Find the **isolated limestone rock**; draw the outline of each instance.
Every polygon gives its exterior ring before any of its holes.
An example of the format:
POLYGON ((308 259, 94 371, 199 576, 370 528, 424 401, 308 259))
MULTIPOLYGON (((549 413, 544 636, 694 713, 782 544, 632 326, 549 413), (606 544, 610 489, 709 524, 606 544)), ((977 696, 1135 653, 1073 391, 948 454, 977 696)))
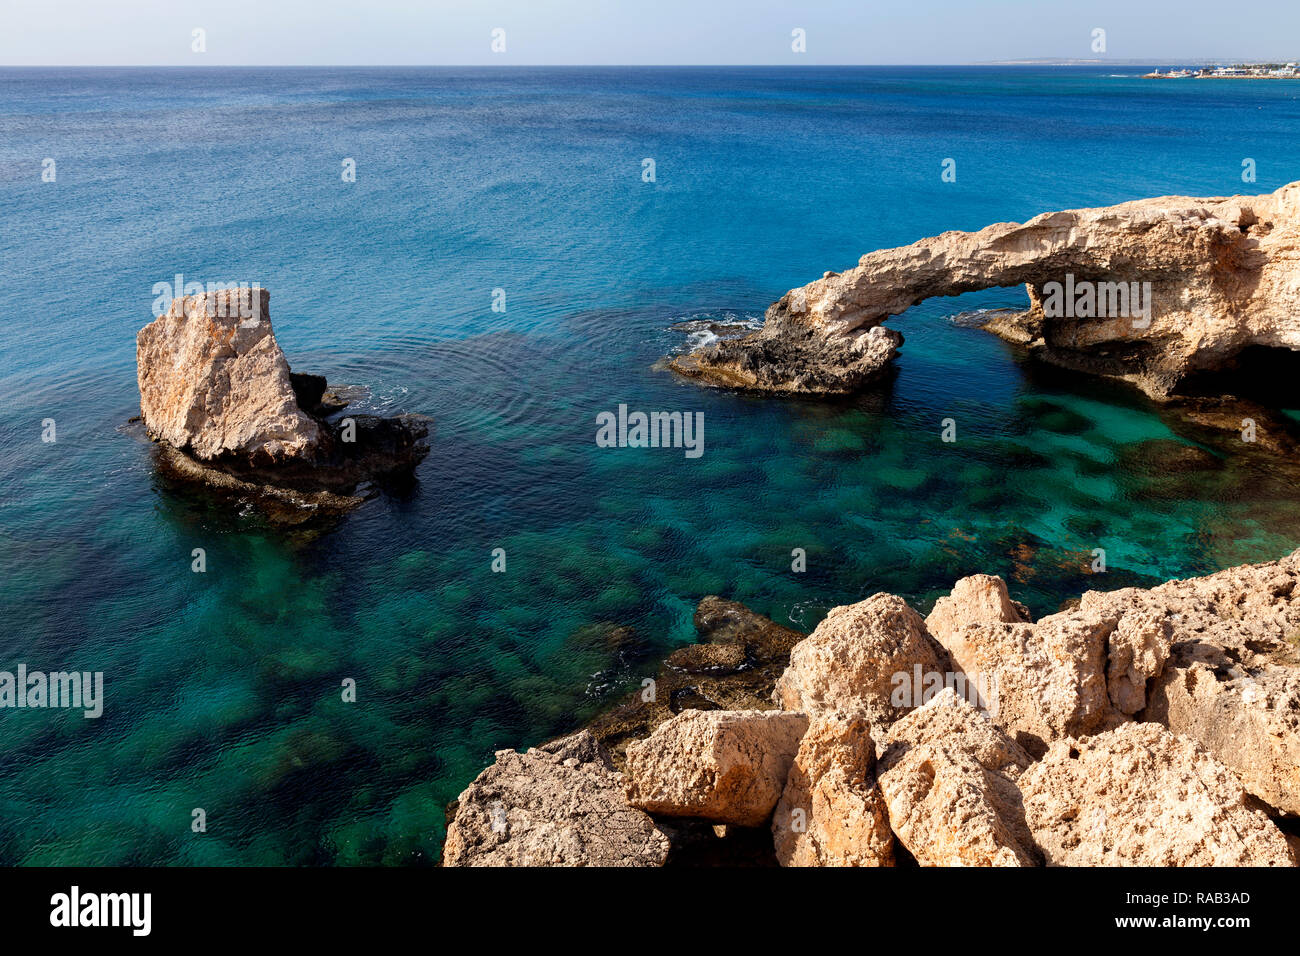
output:
POLYGON ((320 426, 300 408, 291 383, 289 365, 272 332, 267 289, 225 291, 175 298, 166 313, 143 328, 137 335, 137 364, 142 416, 151 435, 206 462, 229 454, 264 464, 314 455, 321 440, 320 426))
POLYGON ((427 453, 428 418, 414 414, 390 417, 356 414, 337 420, 330 418, 348 403, 327 390, 322 376, 292 373, 271 328, 268 290, 232 289, 176 298, 167 312, 137 333, 137 373, 144 430, 159 446, 155 460, 161 473, 184 481, 202 482, 217 492, 257 506, 275 523, 296 524, 315 514, 335 514, 358 505, 368 492, 358 487, 408 473, 427 453))
POLYGON ((1067 367, 1130 380, 1152 397, 1167 398, 1189 374, 1222 366, 1251 345, 1300 349, 1300 291, 1294 279, 1300 259, 1300 183, 1293 183, 1268 195, 1217 198, 1161 197, 1102 207, 1043 213, 1024 223, 997 223, 975 232, 951 231, 902 247, 869 253, 853 268, 823 277, 789 292, 768 308, 761 331, 717 343, 670 362, 671 368, 709 383, 775 392, 841 393, 861 387, 881 372, 878 357, 862 369, 874 328, 925 299, 994 287, 1027 286, 1031 307, 1021 319, 996 326, 999 333, 1027 344, 1038 357, 1067 367), (1110 304, 1100 309, 1046 311, 1047 284, 1110 283, 1096 293, 1110 304), (1132 283, 1150 283, 1149 311, 1125 306, 1119 296, 1121 282, 1126 299, 1132 283))
POLYGON ((880 788, 885 797, 892 832, 922 866, 1037 866, 1039 854, 1025 821, 1021 797, 1016 781, 1030 764, 1029 755, 951 690, 946 690, 890 727, 877 771, 880 788))
POLYGON ((775 711, 684 711, 656 728, 649 738, 629 745, 626 752, 627 796, 630 805, 654 814, 703 818, 715 822, 752 827, 766 824, 784 789, 789 770, 809 721, 804 714, 775 711))
POLYGON ((928 635, 922 618, 899 597, 882 593, 856 604, 834 608, 809 637, 793 647, 789 665, 777 682, 772 698, 784 709, 812 714, 835 711, 864 714, 878 730, 884 728, 918 704, 922 688, 912 688, 911 702, 897 705, 891 700, 900 675, 913 684, 915 674, 946 674, 950 669, 946 657, 928 635))
POLYGON ((1251 809, 1237 777, 1197 743, 1151 723, 1131 723, 1086 739, 1057 741, 1020 779, 1027 822, 1049 865, 1086 866, 1295 866, 1295 861, 1283 835, 1262 811, 1251 809))
POLYGON ((829 713, 812 717, 795 758, 772 819, 772 830, 777 859, 784 866, 894 866, 893 845, 884 799, 873 777, 875 754, 868 721, 860 715, 829 713))
POLYGON ((443 866, 662 866, 669 854, 669 840, 648 815, 625 804, 622 775, 612 769, 603 750, 591 735, 584 731, 523 754, 508 750, 498 751, 495 761, 462 793, 444 845, 443 866))

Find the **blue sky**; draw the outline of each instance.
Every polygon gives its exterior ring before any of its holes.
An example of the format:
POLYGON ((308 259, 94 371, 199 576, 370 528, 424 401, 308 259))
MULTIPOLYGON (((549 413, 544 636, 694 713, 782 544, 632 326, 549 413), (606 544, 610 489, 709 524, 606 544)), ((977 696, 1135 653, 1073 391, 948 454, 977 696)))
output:
POLYGON ((1106 30, 1106 57, 1164 62, 1186 58, 1289 59, 1300 57, 1300 0, 1120 0, 891 0, 644 0, 253 0, 0 0, 0 65, 619 64, 837 64, 962 63, 1035 57, 1090 58, 1094 28, 1106 30), (806 31, 806 54, 791 52, 791 30, 806 31), (505 53, 491 52, 491 32, 505 29, 505 53), (206 53, 192 52, 192 30, 205 30, 206 53))

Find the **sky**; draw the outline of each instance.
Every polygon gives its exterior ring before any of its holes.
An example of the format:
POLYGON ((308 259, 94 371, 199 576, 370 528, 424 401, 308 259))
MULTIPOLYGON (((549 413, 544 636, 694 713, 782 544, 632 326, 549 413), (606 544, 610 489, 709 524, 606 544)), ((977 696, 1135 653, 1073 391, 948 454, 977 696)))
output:
POLYGON ((0 0, 0 65, 348 65, 959 64, 1030 58, 1129 59, 1155 63, 1201 59, 1286 60, 1300 59, 1300 0, 972 0, 487 0, 0 0), (493 52, 493 30, 504 30, 504 52, 493 52), (1094 52, 1094 30, 1105 30, 1105 52, 1094 52), (804 30, 805 52, 793 52, 794 30, 804 30), (195 51, 195 30, 203 30, 203 52, 195 51))

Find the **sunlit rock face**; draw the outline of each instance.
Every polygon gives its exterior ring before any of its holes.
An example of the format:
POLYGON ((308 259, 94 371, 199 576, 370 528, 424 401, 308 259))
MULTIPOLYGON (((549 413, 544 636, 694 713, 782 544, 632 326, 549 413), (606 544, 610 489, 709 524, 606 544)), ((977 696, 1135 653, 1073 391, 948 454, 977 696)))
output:
POLYGON ((150 435, 207 462, 228 454, 266 463, 313 455, 322 439, 319 425, 300 408, 290 378, 290 368, 271 328, 268 290, 225 291, 175 298, 167 312, 137 333, 137 371, 143 419, 150 435))
POLYGON ((998 223, 975 232, 951 231, 902 247, 869 253, 853 269, 825 276, 787 294, 767 309, 765 327, 752 335, 723 341, 668 362, 678 372, 711 384, 785 393, 843 393, 858 390, 883 375, 902 338, 879 324, 926 299, 997 287, 1026 285, 1031 307, 1023 314, 990 322, 990 330, 1026 345, 1041 358, 1070 368, 1127 379, 1155 398, 1171 397, 1189 375, 1221 369, 1250 347, 1300 349, 1300 181, 1267 195, 1223 198, 1160 197, 1097 208, 1044 213, 1024 223, 998 223))

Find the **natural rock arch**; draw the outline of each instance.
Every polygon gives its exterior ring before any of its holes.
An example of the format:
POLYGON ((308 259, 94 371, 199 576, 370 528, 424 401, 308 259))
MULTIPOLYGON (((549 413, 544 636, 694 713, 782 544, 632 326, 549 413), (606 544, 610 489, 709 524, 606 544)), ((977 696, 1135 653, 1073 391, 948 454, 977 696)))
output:
POLYGON ((1175 196, 1142 200, 1107 207, 1044 213, 1023 224, 999 222, 976 232, 947 232, 906 246, 869 253, 851 270, 833 273, 790 292, 768 308, 763 330, 670 360, 670 368, 714 384, 786 393, 842 393, 858 389, 883 372, 895 355, 902 336, 879 323, 929 298, 1024 284, 1030 293, 1030 310, 1015 319, 996 322, 990 329, 1027 345, 1045 359, 1082 370, 1129 379, 1154 398, 1168 397, 1187 374, 1217 367, 1250 345, 1300 349, 1300 185, 1299 181, 1263 196, 1202 199, 1175 196), (1120 286, 1136 295, 1121 303, 1120 286), (1080 291, 1078 303, 1065 290, 1080 291))

